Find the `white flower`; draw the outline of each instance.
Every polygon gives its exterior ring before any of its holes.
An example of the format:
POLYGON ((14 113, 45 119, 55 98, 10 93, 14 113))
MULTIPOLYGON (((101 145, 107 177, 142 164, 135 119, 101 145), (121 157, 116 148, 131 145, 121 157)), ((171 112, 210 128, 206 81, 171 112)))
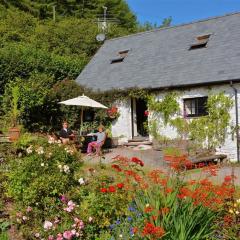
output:
POLYGON ((54 137, 50 136, 49 135, 48 142, 50 144, 56 143, 55 142, 55 141, 54 137))
POLYGON ((120 234, 119 237, 122 238, 123 236, 124 235, 120 234))
POLYGON ((53 226, 52 222, 49 221, 45 221, 43 226, 45 230, 50 230, 53 226))
POLYGON ((79 185, 84 185, 85 183, 84 179, 82 178, 81 178, 77 181, 81 184, 79 185))
POLYGON ((41 163, 41 166, 44 167, 44 163, 41 163))
POLYGON ((88 220, 90 221, 88 222, 92 222, 93 218, 90 216, 88 220))
POLYGON ((34 146, 30 145, 26 150, 27 154, 31 154, 33 151, 32 147, 34 146))
POLYGON ((39 155, 44 154, 44 152, 43 147, 38 147, 40 148, 36 149, 36 151, 39 155))
POLYGON ((64 164, 63 169, 65 173, 69 173, 70 171, 70 169, 68 165, 65 165, 64 164))
POLYGON ((237 204, 240 204, 240 199, 238 199, 236 200, 237 204))
POLYGON ((40 237, 40 234, 39 233, 35 233, 35 237, 38 238, 40 237))
POLYGON ((239 213, 239 211, 234 212, 236 213, 237 216, 239 213))
POLYGON ((29 219, 25 216, 22 217, 23 221, 25 221, 29 219))

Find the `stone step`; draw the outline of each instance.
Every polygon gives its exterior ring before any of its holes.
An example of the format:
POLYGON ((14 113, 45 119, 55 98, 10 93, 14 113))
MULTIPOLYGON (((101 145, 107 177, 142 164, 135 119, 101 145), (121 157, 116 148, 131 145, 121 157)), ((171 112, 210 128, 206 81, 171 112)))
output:
POLYGON ((127 146, 131 146, 146 145, 152 145, 152 142, 148 141, 142 141, 138 142, 134 141, 136 142, 129 142, 124 145, 127 146))

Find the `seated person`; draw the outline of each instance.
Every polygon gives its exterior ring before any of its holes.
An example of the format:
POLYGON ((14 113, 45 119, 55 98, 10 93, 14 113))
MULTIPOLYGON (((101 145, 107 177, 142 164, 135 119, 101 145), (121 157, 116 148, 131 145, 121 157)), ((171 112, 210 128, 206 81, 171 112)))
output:
POLYGON ((72 140, 74 139, 74 135, 71 129, 69 128, 68 127, 68 123, 65 121, 64 121, 62 126, 63 126, 59 134, 61 140, 63 144, 67 144, 71 141, 69 140, 72 140))
POLYGON ((87 152, 88 155, 92 155, 93 151, 93 149, 95 149, 97 154, 99 155, 100 150, 105 141, 106 137, 106 133, 102 130, 104 130, 104 127, 103 126, 99 126, 98 128, 98 132, 93 134, 95 136, 97 136, 97 141, 90 142, 88 145, 87 152))

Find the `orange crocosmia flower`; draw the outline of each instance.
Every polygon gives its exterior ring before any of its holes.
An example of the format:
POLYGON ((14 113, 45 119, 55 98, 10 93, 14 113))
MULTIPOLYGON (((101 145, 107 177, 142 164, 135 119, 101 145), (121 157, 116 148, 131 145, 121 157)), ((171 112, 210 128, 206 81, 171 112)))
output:
POLYGON ((165 191, 166 193, 170 193, 174 191, 173 190, 172 188, 166 188, 165 191))
POLYGON ((158 217, 158 216, 153 215, 152 218, 155 222, 156 221, 158 217))
POLYGON ((147 207, 145 207, 144 211, 145 213, 149 213, 153 211, 153 208, 149 206, 147 207))
POLYGON ((203 171, 208 173, 212 176, 217 176, 217 173, 219 169, 219 166, 215 165, 210 165, 208 166, 204 168, 203 167, 203 171))
POLYGON ((224 182, 230 182, 235 179, 236 179, 236 176, 232 175, 227 175, 226 177, 225 175, 224 182))
POLYGON ((159 211, 161 215, 162 213, 163 215, 169 213, 170 211, 171 210, 167 207, 164 207, 159 211))
POLYGON ((152 223, 148 222, 147 223, 146 222, 142 231, 142 235, 143 237, 148 236, 151 238, 152 237, 154 237, 161 238, 165 233, 164 229, 158 226, 154 226, 152 223))

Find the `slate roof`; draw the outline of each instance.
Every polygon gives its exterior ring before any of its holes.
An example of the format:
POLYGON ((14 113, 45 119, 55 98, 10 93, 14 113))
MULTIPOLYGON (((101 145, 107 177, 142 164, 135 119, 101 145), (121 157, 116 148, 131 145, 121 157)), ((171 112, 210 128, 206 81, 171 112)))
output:
POLYGON ((240 80, 240 13, 235 13, 227 15, 208 19, 192 23, 145 32, 118 38, 106 41, 82 72, 77 79, 78 83, 84 86, 103 91, 114 89, 124 89, 137 87, 154 89, 172 87, 214 83, 231 80, 240 80), (196 37, 207 34, 211 34, 209 41, 206 48, 198 49, 189 51, 190 45, 196 42, 196 37), (121 63, 110 64, 110 60, 117 57, 119 51, 130 49, 127 57, 121 63))

